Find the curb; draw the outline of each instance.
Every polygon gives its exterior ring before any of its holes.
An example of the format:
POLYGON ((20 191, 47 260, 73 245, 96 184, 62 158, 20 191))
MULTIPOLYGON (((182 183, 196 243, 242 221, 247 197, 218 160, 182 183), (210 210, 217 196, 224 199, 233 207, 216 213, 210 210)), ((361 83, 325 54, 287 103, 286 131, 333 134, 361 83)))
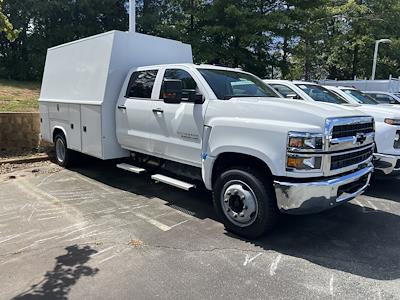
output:
POLYGON ((50 160, 53 156, 52 155, 44 154, 42 155, 33 156, 27 157, 22 157, 12 158, 8 159, 0 160, 0 165, 7 164, 15 164, 30 163, 44 161, 50 160))

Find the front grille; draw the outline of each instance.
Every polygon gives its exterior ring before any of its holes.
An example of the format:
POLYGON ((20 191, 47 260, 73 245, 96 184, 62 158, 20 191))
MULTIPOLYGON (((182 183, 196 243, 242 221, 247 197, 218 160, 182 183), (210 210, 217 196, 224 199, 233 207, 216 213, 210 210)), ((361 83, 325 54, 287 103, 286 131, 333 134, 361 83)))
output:
POLYGON ((354 165, 356 165, 364 161, 365 161, 373 155, 373 150, 372 148, 368 148, 360 151, 356 151, 351 153, 344 154, 333 156, 331 158, 331 170, 336 170, 340 169, 354 165))
POLYGON ((358 124, 340 125, 334 126, 332 132, 332 137, 333 139, 346 137, 357 136, 357 134, 363 133, 365 134, 374 132, 374 124, 373 122, 369 122, 367 123, 358 124))

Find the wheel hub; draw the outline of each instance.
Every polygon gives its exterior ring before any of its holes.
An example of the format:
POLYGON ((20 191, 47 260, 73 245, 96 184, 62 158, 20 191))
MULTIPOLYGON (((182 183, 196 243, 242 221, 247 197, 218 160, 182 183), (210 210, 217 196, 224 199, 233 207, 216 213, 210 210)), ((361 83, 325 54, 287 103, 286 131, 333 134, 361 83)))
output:
POLYGON ((228 182, 225 186, 223 190, 222 199, 222 207, 225 214, 231 222, 239 226, 243 227, 251 225, 255 221, 257 214, 258 209, 256 197, 250 187, 244 183, 239 181, 232 182, 228 182))
POLYGON ((65 149, 63 141, 61 139, 57 139, 56 142, 56 154, 58 161, 63 162, 65 159, 65 149))

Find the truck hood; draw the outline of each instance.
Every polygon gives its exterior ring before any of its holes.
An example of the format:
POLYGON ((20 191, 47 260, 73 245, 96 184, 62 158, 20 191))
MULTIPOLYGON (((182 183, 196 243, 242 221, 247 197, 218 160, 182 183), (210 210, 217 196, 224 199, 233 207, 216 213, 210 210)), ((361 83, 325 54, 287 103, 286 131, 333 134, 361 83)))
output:
POLYGON ((321 132, 324 128, 326 119, 331 118, 362 116, 369 116, 369 115, 354 108, 340 105, 306 101, 280 98, 266 98, 262 97, 258 98, 254 97, 244 98, 235 98, 225 101, 220 100, 216 101, 210 101, 207 111, 207 115, 211 118, 217 118, 220 116, 237 118, 251 120, 264 120, 277 123, 281 123, 282 126, 286 126, 290 130, 309 130, 309 132, 321 132))
POLYGON ((379 122, 383 122, 385 118, 398 119, 400 119, 400 106, 399 108, 387 106, 379 105, 362 105, 356 108, 360 111, 361 111, 366 114, 370 115, 374 117, 375 121, 379 122))

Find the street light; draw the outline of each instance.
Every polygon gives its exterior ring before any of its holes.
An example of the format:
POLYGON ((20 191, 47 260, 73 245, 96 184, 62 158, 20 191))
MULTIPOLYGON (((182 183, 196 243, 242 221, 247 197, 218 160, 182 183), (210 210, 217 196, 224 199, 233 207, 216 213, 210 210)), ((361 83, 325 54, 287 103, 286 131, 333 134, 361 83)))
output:
POLYGON ((129 0, 129 32, 135 32, 136 30, 136 1, 134 0, 129 0))
POLYGON ((379 39, 381 40, 376 40, 375 45, 374 57, 373 62, 372 73, 371 80, 375 80, 376 69, 378 54, 379 44, 382 43, 391 43, 391 40, 389 39, 379 39))

